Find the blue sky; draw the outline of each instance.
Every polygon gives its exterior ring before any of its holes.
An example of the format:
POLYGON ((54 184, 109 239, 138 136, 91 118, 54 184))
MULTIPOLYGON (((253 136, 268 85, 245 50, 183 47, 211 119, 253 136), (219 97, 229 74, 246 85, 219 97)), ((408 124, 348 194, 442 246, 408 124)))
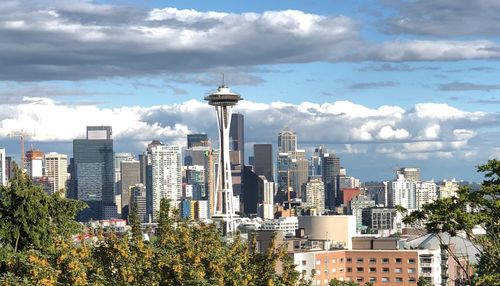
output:
POLYGON ((214 115, 201 99, 216 88, 224 74, 227 83, 245 99, 236 110, 246 115, 247 155, 253 143, 275 143, 279 130, 286 126, 295 127, 302 147, 308 150, 321 143, 340 155, 349 173, 365 180, 390 179, 395 166, 420 165, 426 178, 440 179, 454 177, 472 180, 481 179, 474 171, 474 166, 500 155, 500 65, 500 23, 495 12, 500 10, 500 3, 494 0, 332 1, 165 1, 7 0, 0 4, 0 79, 0 147, 7 147, 7 153, 15 155, 19 153, 16 141, 6 135, 20 130, 30 133, 29 142, 45 151, 71 152, 71 140, 83 135, 85 125, 108 124, 113 126, 117 151, 141 152, 148 141, 155 139, 174 144, 184 144, 186 133, 207 131, 216 142, 214 115))

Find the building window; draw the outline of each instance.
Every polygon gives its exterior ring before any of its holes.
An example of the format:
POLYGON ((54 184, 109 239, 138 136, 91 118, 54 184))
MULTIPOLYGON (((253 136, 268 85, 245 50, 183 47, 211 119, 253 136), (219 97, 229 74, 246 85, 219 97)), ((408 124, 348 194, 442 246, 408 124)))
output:
POLYGON ((335 264, 336 263, 336 259, 334 257, 332 260, 332 264, 335 264))
POLYGON ((356 280, 356 282, 363 282, 364 280, 364 278, 362 277, 357 277, 356 280))
POLYGON ((370 264, 375 264, 376 262, 376 258, 370 258, 369 261, 370 264))
POLYGON ((382 261, 383 264, 388 264, 389 262, 389 258, 383 258, 382 261))
POLYGON ((316 265, 320 265, 321 263, 321 261, 320 260, 316 260, 316 265))
POLYGON ((370 277, 369 280, 369 282, 376 282, 377 281, 376 277, 370 277))
POLYGON ((402 262, 402 258, 396 258, 395 261, 396 264, 401 264, 402 262))
POLYGON ((335 273, 336 272, 336 268, 332 268, 332 273, 335 273))
POLYGON ((344 262, 344 258, 340 258, 340 263, 343 263, 344 262))
POLYGON ((307 265, 307 261, 306 260, 302 260, 302 266, 306 266, 307 265))
POLYGON ((364 262, 363 258, 357 258, 356 262, 357 260, 357 263, 363 263, 364 262))
POLYGON ((408 282, 413 283, 415 283, 417 281, 415 277, 410 277, 409 279, 408 277, 408 282))
POLYGON ((411 274, 416 272, 416 269, 414 268, 408 268, 408 273, 410 273, 411 274))
POLYGON ((357 272, 364 272, 364 268, 362 267, 357 267, 357 272))
POLYGON ((409 258, 408 261, 409 264, 415 264, 415 259, 413 258, 409 258))
POLYGON ((344 268, 339 268, 339 272, 344 272, 344 268))
POLYGON ((352 268, 350 267, 348 267, 347 270, 347 272, 352 272, 352 268))
POLYGON ((396 283, 402 283, 403 282, 403 278, 399 277, 396 277, 395 280, 396 283))
POLYGON ((346 257, 346 262, 349 263, 353 262, 352 261, 352 258, 348 257, 347 259, 346 257))
POLYGON ((381 280, 382 283, 389 283, 390 279, 389 281, 389 277, 382 277, 381 280))
POLYGON ((374 267, 370 267, 369 270, 370 273, 375 273, 376 272, 376 268, 374 267))
POLYGON ((394 272, 397 273, 402 273, 402 268, 395 268, 394 272))
POLYGON ((385 267, 382 269, 382 273, 389 273, 389 268, 385 268, 385 267))

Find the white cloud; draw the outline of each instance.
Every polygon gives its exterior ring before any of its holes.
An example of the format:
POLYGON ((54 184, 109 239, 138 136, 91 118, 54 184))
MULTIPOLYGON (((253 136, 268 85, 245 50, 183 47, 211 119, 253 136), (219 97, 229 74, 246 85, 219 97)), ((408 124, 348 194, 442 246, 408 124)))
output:
MULTIPOLYGON (((455 110, 446 117, 440 116, 421 116, 433 113, 437 107, 432 104, 418 104, 413 108, 405 110, 399 106, 371 108, 345 101, 319 104, 305 103, 297 105, 285 103, 276 103, 268 104, 243 101, 234 110, 245 115, 245 137, 248 142, 272 143, 276 141, 277 133, 286 126, 297 132, 300 144, 306 146, 323 144, 344 147, 334 149, 340 153, 359 154, 378 154, 400 159, 405 158, 423 159, 432 157, 447 158, 454 156, 470 157, 475 154, 476 148, 472 141, 481 131, 481 127, 487 127, 496 119, 493 114, 465 112, 446 105, 440 105, 441 110, 455 110)), ((109 125, 113 127, 114 138, 119 142, 145 142, 155 139, 159 139, 165 142, 184 143, 186 135, 192 132, 206 132, 217 142, 216 123, 214 109, 203 102, 192 100, 180 104, 145 107, 100 108, 93 106, 66 106, 45 98, 25 98, 24 103, 19 105, 0 105, 0 142, 11 132, 23 130, 34 136, 30 140, 38 142, 68 141, 83 137, 86 125, 109 125)), ((483 150, 489 147, 481 146, 483 150)))

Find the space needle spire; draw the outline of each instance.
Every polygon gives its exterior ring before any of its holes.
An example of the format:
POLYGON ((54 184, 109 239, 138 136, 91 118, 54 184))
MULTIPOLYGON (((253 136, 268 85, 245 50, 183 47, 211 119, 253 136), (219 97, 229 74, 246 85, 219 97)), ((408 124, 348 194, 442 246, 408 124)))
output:
POLYGON ((224 234, 229 235, 235 231, 235 215, 233 205, 233 191, 229 151, 229 130, 231 123, 231 113, 232 107, 236 105, 242 98, 238 94, 231 92, 228 86, 224 84, 218 87, 217 91, 204 98, 210 106, 215 106, 217 117, 219 136, 219 158, 217 174, 216 190, 214 199, 215 209, 214 220, 222 220, 224 229, 224 234))

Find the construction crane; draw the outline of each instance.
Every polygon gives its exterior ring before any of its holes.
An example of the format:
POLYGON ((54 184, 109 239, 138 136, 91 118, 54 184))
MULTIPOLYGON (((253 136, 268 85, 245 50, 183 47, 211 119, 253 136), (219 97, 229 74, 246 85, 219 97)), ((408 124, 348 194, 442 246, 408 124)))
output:
POLYGON ((8 134, 9 137, 18 137, 20 138, 21 150, 21 170, 25 170, 25 146, 24 141, 28 134, 23 131, 19 132, 13 132, 8 134))

